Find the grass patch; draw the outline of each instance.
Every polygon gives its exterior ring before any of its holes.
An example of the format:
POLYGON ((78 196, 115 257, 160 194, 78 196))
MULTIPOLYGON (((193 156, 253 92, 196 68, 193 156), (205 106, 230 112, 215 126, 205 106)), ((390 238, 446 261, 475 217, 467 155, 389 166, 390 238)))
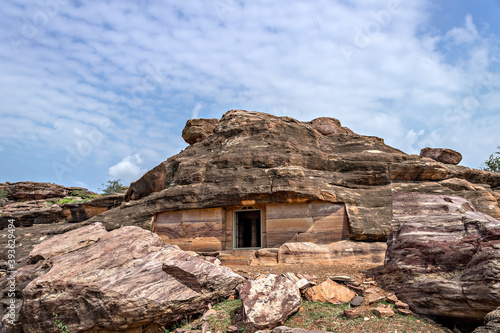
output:
POLYGON ((216 333, 220 332, 225 333, 227 326, 231 325, 231 321, 234 317, 235 312, 242 306, 241 300, 237 299, 233 300, 227 300, 217 304, 212 308, 217 311, 217 315, 211 317, 209 321, 210 323, 211 331, 216 333))
MULTIPOLYGON (((366 315, 355 319, 349 319, 342 315, 345 309, 351 309, 349 304, 334 305, 327 303, 317 303, 304 300, 302 308, 285 322, 285 325, 292 328, 300 328, 310 330, 317 330, 344 333, 387 332, 409 333, 414 332, 450 332, 434 324, 420 319, 414 316, 408 316, 397 314, 391 318, 379 318, 372 314, 367 310, 366 315)), ((388 304, 386 301, 381 303, 388 304)))

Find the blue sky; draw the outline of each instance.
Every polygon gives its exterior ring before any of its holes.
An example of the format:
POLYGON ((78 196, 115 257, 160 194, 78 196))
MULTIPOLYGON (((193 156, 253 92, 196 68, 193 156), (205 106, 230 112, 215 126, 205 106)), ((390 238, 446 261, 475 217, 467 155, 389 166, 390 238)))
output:
POLYGON ((425 146, 453 148, 463 153, 463 165, 478 168, 500 143, 500 24, 500 1, 447 1, 369 0, 358 2, 346 0, 288 1, 241 0, 139 1, 79 1, 65 0, 15 1, 5 0, 0 13, 0 182, 28 180, 53 182, 69 186, 82 186, 95 190, 109 179, 120 179, 127 184, 137 179, 145 172, 186 147, 180 135, 186 121, 192 117, 218 118, 229 109, 255 110, 307 120, 322 116, 335 117, 357 133, 382 137, 387 143, 408 153, 417 153, 425 146))

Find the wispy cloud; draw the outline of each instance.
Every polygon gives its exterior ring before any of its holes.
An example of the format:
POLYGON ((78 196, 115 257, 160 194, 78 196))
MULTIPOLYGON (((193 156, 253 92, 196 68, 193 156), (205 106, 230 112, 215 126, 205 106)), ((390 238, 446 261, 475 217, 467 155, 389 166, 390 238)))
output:
POLYGON ((220 117, 227 109, 238 108, 284 114, 306 120, 321 116, 334 116, 359 133, 384 137, 386 142, 409 152, 417 152, 425 144, 455 148, 464 153, 464 163, 477 167, 500 140, 495 124, 499 124, 498 106, 498 37, 482 31, 472 15, 463 15, 462 24, 440 32, 432 26, 431 1, 365 1, 362 6, 352 3, 321 0, 312 2, 220 0, 213 2, 197 0, 176 3, 112 2, 75 2, 67 0, 52 0, 53 9, 36 4, 6 0, 0 14, 0 84, 0 114, 4 130, 0 134, 4 154, 16 155, 19 173, 4 176, 26 178, 26 174, 35 173, 41 178, 67 183, 82 179, 92 187, 104 183, 107 171, 123 162, 136 171, 126 175, 132 179, 139 170, 149 169, 186 146, 180 135, 185 121, 192 117, 220 117), (22 34, 26 23, 36 26, 37 32, 28 38, 22 34), (39 167, 33 170, 30 160, 42 152, 39 167), (100 140, 90 141, 88 133, 99 133, 100 140), (14 48, 8 36, 18 38, 14 48), (346 60, 345 47, 352 49, 346 60), (59 174, 53 168, 54 163, 60 167, 59 174), (481 142, 480 148, 470 142, 481 142), (140 156, 142 163, 133 157, 140 156))

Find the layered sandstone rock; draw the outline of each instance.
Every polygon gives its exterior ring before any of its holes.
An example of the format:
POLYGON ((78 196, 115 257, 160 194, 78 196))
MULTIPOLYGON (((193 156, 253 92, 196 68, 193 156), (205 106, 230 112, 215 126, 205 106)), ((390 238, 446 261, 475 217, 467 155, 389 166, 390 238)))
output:
MULTIPOLYGON (((453 195, 457 192, 466 196, 474 196, 476 208, 500 219, 499 196, 492 188, 500 188, 500 174, 472 169, 421 158, 416 155, 408 155, 384 144, 383 139, 359 135, 342 126, 335 118, 321 118, 308 122, 301 122, 288 117, 278 117, 263 113, 232 110, 225 114, 207 136, 159 165, 131 185, 126 195, 128 202, 117 209, 100 215, 92 221, 102 221, 109 228, 117 227, 118 223, 132 224, 151 229, 152 220, 156 213, 183 210, 278 203, 318 201, 344 205, 348 219, 348 237, 353 240, 385 241, 390 232, 390 223, 392 211, 392 190, 396 187, 405 185, 418 186, 421 192, 435 191, 439 185, 446 194, 453 195), (459 187, 445 182, 463 182, 459 187)), ((224 244, 224 236, 212 235, 224 244)))
POLYGON ((238 293, 243 305, 243 314, 247 330, 253 332, 257 330, 267 329, 271 329, 284 323, 288 317, 299 309, 302 303, 299 289, 295 284, 285 277, 270 274, 270 275, 254 280, 249 280, 242 284, 238 288, 238 293))
POLYGON ((481 321, 486 314, 500 305, 500 273, 498 269, 500 262, 500 221, 475 209, 471 202, 461 197, 416 193, 400 192, 394 194, 394 210, 393 231, 389 238, 385 266, 387 271, 383 278, 392 290, 417 313, 432 315, 464 321, 481 321))
POLYGON ((32 280, 23 290, 23 303, 21 316, 19 320, 25 332, 50 332, 53 328, 53 313, 57 313, 60 320, 73 332, 82 332, 88 330, 124 330, 148 324, 164 325, 180 319, 187 315, 202 312, 211 301, 229 296, 237 285, 245 280, 227 268, 215 265, 199 257, 194 257, 174 246, 164 244, 158 236, 148 231, 135 227, 126 227, 108 232, 100 225, 92 225, 58 236, 37 246, 30 256, 39 260, 36 265, 27 266, 17 271, 14 276, 19 284, 27 280, 32 280))
POLYGON ((27 181, 12 183, 7 184, 4 189, 8 194, 8 198, 14 200, 19 201, 23 201, 42 200, 53 198, 60 198, 66 196, 68 190, 65 186, 49 183, 43 183, 27 181))

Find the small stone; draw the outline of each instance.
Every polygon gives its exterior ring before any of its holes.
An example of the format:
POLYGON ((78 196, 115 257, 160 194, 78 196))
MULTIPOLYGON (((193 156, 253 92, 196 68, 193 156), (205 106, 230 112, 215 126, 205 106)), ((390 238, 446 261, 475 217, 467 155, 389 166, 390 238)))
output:
POLYGON ((359 296, 355 296, 351 301, 350 305, 353 307, 357 307, 361 305, 363 303, 364 299, 363 297, 359 296))
POLYGON ((211 309, 207 311, 206 311, 204 315, 202 316, 201 321, 208 321, 210 317, 211 317, 217 314, 217 311, 216 311, 212 309, 211 309))
POLYGON ((379 293, 383 290, 381 288, 377 287, 373 287, 366 289, 364 292, 368 294, 373 293, 379 293))
POLYGON ((235 299, 234 295, 232 295, 228 297, 227 300, 234 300, 235 299))
POLYGON ((376 293, 372 293, 365 297, 365 302, 368 304, 372 304, 381 301, 385 299, 385 296, 381 294, 376 293))
POLYGON ((344 316, 350 319, 354 319, 359 317, 364 314, 364 311, 360 309, 356 309, 352 310, 351 309, 348 309, 344 310, 344 316))
POLYGON ((413 315, 413 312, 411 310, 402 308, 398 308, 398 312, 405 315, 413 315))
POLYGON ((396 304, 399 301, 396 295, 393 294, 386 297, 386 298, 388 302, 392 304, 396 304))
POLYGON ((315 284, 310 282, 307 280, 303 278, 299 280, 294 284, 302 291, 315 285, 315 284))
POLYGON ((229 325, 231 326, 228 326, 226 330, 227 330, 227 333, 234 333, 238 331, 238 327, 234 325, 229 325))
POLYGON ((210 330, 210 326, 209 322, 206 321, 202 323, 201 328, 202 333, 208 333, 210 330))
POLYGON ((334 276, 330 277, 330 279, 336 282, 348 282, 350 283, 355 282, 355 279, 352 278, 348 276, 334 276))
POLYGON ((362 296, 364 295, 364 291, 363 287, 359 286, 355 286, 354 284, 346 284, 346 288, 347 287, 351 290, 355 292, 357 295, 362 296))
POLYGON ((395 315, 394 311, 390 308, 382 307, 378 307, 372 310, 372 312, 377 316, 382 318, 385 317, 392 317, 395 315))
POLYGON ((405 303, 398 300, 395 304, 398 309, 409 309, 409 305, 405 303))

